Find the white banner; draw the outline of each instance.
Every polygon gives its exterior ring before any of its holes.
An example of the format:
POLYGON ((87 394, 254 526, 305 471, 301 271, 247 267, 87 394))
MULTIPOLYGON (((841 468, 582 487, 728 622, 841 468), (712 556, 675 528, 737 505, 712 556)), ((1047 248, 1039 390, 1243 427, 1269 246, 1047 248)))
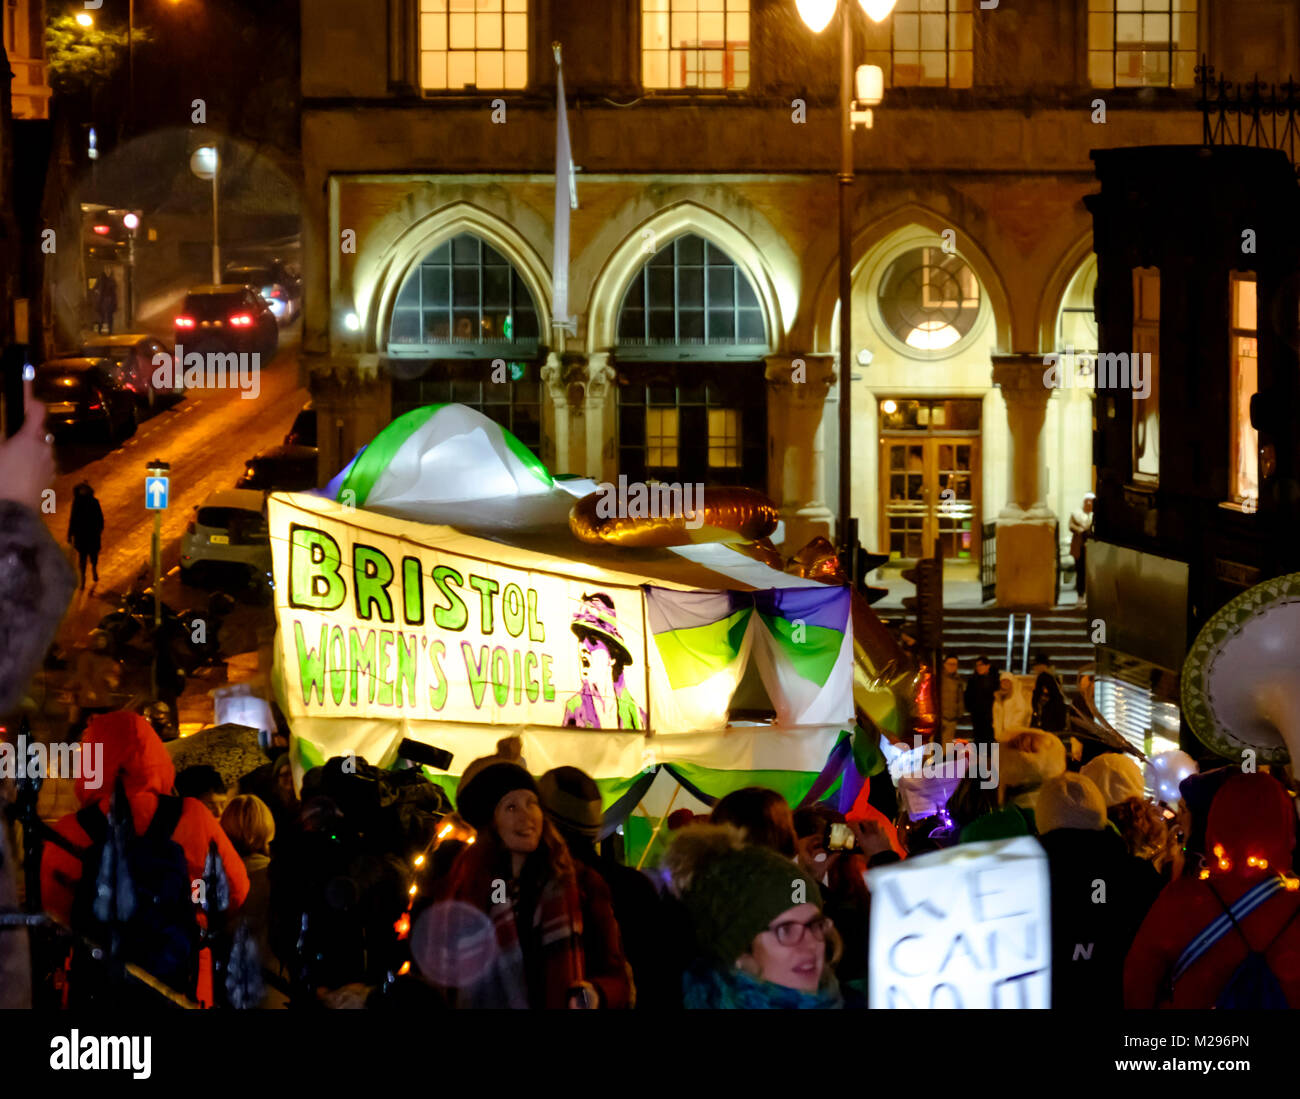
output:
POLYGON ((376 719, 636 730, 646 728, 646 654, 641 589, 602 581, 577 580, 538 570, 514 568, 487 559, 443 551, 286 505, 273 497, 270 508, 280 652, 289 717, 376 719))
POLYGON ((1046 854, 1033 836, 967 844, 868 871, 867 880, 872 896, 869 957, 869 1006, 873 1008, 1046 1008, 1050 1006, 1050 884, 1046 854))

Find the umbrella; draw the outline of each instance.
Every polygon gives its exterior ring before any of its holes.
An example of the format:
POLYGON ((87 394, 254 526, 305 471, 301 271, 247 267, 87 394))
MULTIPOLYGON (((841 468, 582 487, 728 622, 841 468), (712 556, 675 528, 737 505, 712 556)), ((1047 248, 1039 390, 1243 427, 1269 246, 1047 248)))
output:
POLYGON ((231 722, 207 727, 192 736, 168 742, 166 747, 177 772, 192 765, 206 764, 215 768, 230 787, 246 775, 270 761, 259 746, 259 729, 231 722))

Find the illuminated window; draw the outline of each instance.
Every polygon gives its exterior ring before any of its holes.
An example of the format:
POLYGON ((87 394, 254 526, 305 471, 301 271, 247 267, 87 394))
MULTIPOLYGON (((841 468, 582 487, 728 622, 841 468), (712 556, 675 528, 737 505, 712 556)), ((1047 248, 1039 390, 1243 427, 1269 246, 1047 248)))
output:
POLYGON ((1197 0, 1088 0, 1088 60, 1090 82, 1097 87, 1129 87, 1133 86, 1190 87, 1194 85, 1197 50, 1197 0))
POLYGON ((749 0, 642 0, 642 78, 644 87, 655 89, 743 89, 749 86, 749 0))
MULTIPOLYGON (((1156 268, 1134 268, 1133 273, 1133 308, 1132 353, 1129 365, 1129 383, 1132 389, 1133 427, 1133 469, 1135 480, 1153 483, 1158 480, 1159 462, 1160 271, 1156 268)), ((1099 361, 1098 385, 1107 381, 1101 377, 1103 367, 1099 361)), ((1113 387, 1117 382, 1113 377, 1108 380, 1113 387)))
POLYGON ((1259 485, 1258 453, 1259 449, 1258 433, 1250 422, 1250 398, 1258 390, 1258 357, 1256 299, 1256 283, 1254 275, 1233 272, 1230 277, 1231 307, 1231 427, 1230 448, 1232 500, 1250 509, 1257 505, 1259 485))
POLYGON ((523 89, 528 83, 528 0, 420 0, 420 82, 423 89, 431 91, 460 90, 464 88, 489 89, 523 89))
POLYGON ((391 318, 389 345, 390 356, 418 356, 492 358, 496 353, 507 359, 535 354, 539 344, 539 325, 533 297, 509 261, 484 241, 470 234, 461 234, 437 247, 407 276, 398 293, 391 318))
POLYGON ((968 88, 973 85, 973 0, 899 0, 890 18, 882 23, 868 25, 868 63, 881 66, 887 86, 930 86, 968 88))
POLYGON ((891 332, 908 347, 924 351, 939 351, 953 347, 970 332, 978 316, 980 305, 980 287, 974 272, 958 255, 946 253, 940 248, 923 247, 910 250, 891 262, 882 276, 878 293, 878 302, 882 317, 891 332))
POLYGON ((709 409, 708 414, 708 463, 711 468, 734 468, 741 466, 740 413, 738 409, 709 409))
POLYGON ((687 234, 663 246, 636 276, 625 295, 619 318, 618 341, 620 349, 708 346, 750 346, 757 355, 768 343, 761 306, 749 279, 724 252, 695 234, 687 234))
POLYGON ((678 412, 676 408, 652 408, 646 408, 646 467, 655 469, 676 468, 678 464, 678 412))
POLYGON ((1062 369, 1068 373, 1062 376, 1073 386, 1091 388, 1095 380, 1094 366, 1098 349, 1099 334, 1094 309, 1094 299, 1097 277, 1097 262, 1095 255, 1089 257, 1078 269, 1066 287, 1057 321, 1056 349, 1062 369))

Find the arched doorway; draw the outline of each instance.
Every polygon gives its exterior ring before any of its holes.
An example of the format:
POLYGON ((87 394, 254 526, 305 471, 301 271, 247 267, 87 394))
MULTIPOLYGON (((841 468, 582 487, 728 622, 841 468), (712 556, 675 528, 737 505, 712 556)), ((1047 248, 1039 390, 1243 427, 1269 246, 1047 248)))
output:
POLYGON ((430 404, 455 402, 474 407, 509 430, 540 457, 542 438, 541 340, 537 304, 518 270, 502 253, 478 236, 464 231, 442 242, 411 268, 394 298, 385 348, 392 381, 392 413, 394 418, 412 409, 430 404))
POLYGON ((688 232, 663 245, 635 275, 624 294, 618 315, 615 353, 617 371, 619 472, 632 480, 744 485, 765 490, 767 438, 765 362, 769 341, 762 305, 748 277, 719 246, 699 235, 688 232))

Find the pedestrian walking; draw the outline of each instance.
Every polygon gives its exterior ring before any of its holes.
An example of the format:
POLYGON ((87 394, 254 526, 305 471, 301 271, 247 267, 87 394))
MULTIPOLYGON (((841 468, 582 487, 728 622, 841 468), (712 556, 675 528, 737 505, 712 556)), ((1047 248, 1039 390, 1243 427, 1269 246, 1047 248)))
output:
POLYGON ((116 282, 110 270, 106 267, 96 286, 96 302, 98 322, 98 331, 102 334, 111 334, 114 316, 118 306, 118 294, 116 282))
POLYGON ((963 704, 965 684, 958 671, 960 662, 954 654, 945 657, 942 665, 943 673, 940 686, 941 706, 941 733, 942 743, 950 743, 955 740, 959 721, 966 711, 963 704))
POLYGON ((1075 562, 1076 580, 1076 590, 1079 602, 1084 601, 1086 585, 1086 544, 1092 533, 1093 513, 1095 494, 1090 492, 1085 494, 1080 508, 1072 513, 1069 522, 1071 534, 1070 553, 1075 562))
POLYGON ((975 743, 994 743, 993 708, 996 694, 999 688, 999 678, 987 655, 980 655, 975 659, 973 676, 966 683, 964 695, 966 708, 971 716, 975 743))
POLYGON ((89 559, 92 572, 92 592, 98 581, 97 562, 100 551, 104 520, 102 509, 91 485, 84 481, 75 486, 67 534, 67 541, 79 555, 80 587, 84 590, 86 566, 89 559))

